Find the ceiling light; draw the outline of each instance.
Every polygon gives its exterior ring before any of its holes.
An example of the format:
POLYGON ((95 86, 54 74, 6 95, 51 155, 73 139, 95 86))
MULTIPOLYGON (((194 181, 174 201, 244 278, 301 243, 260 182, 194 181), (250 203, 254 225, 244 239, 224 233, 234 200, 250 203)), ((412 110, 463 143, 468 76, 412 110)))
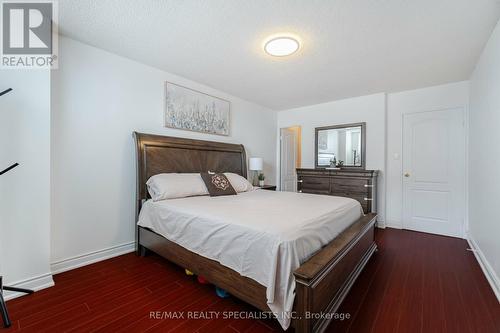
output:
POLYGON ((273 56, 280 57, 287 56, 292 54, 296 52, 299 48, 299 43, 296 39, 289 37, 278 37, 270 40, 265 43, 264 50, 269 54, 273 56))

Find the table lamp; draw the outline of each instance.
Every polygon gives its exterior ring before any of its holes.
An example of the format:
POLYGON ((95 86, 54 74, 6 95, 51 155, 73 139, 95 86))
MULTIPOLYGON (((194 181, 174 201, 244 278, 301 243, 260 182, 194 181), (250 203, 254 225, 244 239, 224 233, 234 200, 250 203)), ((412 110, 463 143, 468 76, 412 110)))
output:
POLYGON ((249 170, 254 171, 253 184, 255 186, 257 186, 258 183, 257 178, 258 172, 263 170, 263 159, 259 157, 253 157, 249 159, 249 170))

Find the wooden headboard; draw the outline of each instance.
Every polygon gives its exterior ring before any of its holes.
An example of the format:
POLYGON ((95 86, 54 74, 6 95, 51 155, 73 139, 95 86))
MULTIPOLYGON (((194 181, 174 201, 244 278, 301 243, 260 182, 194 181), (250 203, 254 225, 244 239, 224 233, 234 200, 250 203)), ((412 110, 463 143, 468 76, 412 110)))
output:
POLYGON ((216 142, 164 136, 146 134, 134 132, 137 156, 137 192, 138 210, 143 200, 148 198, 146 182, 151 176, 161 173, 194 173, 211 171, 218 172, 232 172, 247 177, 247 166, 245 149, 243 145, 216 142))

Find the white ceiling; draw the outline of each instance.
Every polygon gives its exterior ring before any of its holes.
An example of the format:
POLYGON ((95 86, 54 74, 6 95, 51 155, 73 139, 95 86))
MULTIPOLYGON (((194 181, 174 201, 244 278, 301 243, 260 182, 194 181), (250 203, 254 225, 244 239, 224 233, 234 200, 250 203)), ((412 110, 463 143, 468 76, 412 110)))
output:
POLYGON ((65 35, 89 44, 210 86, 273 109, 279 110, 379 92, 398 91, 468 79, 488 38, 500 15, 500 0, 147 0, 59 0, 60 31, 65 35), (298 35, 302 41, 302 49, 288 58, 273 58, 263 53, 262 44, 266 37, 279 32, 289 32, 298 35))

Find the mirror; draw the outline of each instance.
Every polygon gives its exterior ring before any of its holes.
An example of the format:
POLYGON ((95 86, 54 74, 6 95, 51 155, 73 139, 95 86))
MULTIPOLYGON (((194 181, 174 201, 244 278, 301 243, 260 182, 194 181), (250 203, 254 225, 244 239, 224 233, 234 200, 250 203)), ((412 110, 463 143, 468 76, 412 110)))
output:
POLYGON ((357 123, 355 124, 349 124, 333 126, 320 127, 315 129, 315 162, 316 168, 333 168, 337 167, 356 168, 364 169, 365 165, 365 123, 357 123))

